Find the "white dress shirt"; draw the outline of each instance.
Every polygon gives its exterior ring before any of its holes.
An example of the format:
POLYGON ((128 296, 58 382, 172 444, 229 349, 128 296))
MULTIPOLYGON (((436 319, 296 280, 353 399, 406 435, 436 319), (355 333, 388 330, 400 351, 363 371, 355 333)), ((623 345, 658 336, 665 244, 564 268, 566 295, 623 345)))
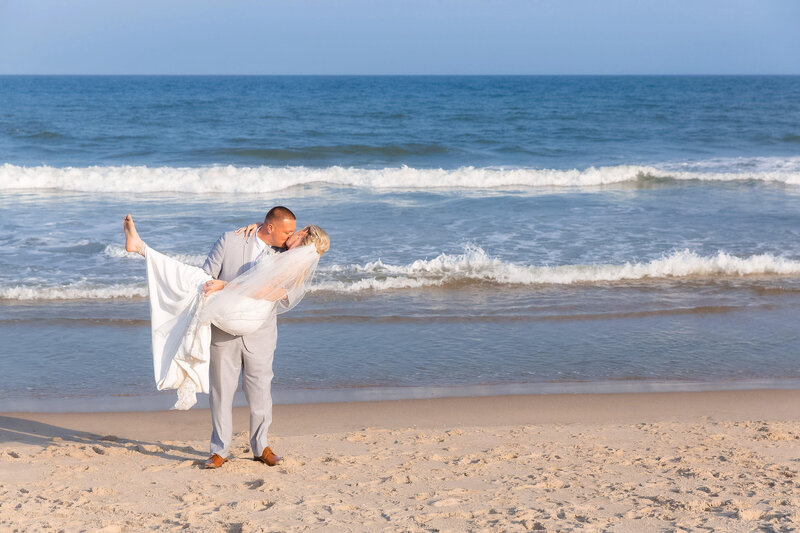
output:
POLYGON ((264 250, 268 249, 268 245, 264 241, 259 238, 257 233, 261 228, 263 226, 259 226, 256 231, 256 233, 251 237, 255 237, 255 245, 253 249, 253 255, 250 261, 255 262, 264 250))

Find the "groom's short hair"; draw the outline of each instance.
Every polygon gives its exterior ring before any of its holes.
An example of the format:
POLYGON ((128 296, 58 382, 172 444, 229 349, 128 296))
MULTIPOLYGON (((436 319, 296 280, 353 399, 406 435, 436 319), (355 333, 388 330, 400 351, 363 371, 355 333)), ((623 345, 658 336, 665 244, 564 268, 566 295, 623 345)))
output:
POLYGON ((289 209, 283 206, 276 206, 270 209, 266 215, 265 220, 266 223, 270 223, 276 220, 283 220, 285 219, 296 220, 296 217, 293 212, 289 209))

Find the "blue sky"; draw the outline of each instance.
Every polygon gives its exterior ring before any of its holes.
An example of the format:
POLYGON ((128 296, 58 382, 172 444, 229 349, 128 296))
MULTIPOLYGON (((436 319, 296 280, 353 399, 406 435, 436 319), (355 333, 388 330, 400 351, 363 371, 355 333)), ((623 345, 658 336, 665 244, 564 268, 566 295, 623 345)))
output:
POLYGON ((489 1, 463 0, 218 0, 0 0, 0 74, 543 74, 800 74, 800 2, 793 0, 495 0, 489 1))

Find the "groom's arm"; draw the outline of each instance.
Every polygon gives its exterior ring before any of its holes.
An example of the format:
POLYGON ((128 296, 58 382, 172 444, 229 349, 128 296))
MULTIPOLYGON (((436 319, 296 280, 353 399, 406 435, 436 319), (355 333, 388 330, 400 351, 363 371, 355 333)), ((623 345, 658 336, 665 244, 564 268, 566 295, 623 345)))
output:
POLYGON ((208 255, 202 267, 205 272, 213 278, 218 280, 221 270, 225 244, 226 234, 223 234, 214 245, 208 255))

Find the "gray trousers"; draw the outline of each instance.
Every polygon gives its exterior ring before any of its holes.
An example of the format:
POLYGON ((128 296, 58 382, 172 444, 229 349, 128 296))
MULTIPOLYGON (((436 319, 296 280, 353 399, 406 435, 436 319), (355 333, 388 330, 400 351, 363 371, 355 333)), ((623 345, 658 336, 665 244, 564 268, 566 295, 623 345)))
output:
POLYGON ((238 387, 240 373, 243 369, 242 385, 250 411, 250 444, 254 456, 260 456, 264 448, 268 446, 267 433, 272 420, 271 382, 273 378, 272 368, 275 344, 257 353, 250 352, 242 337, 227 336, 224 340, 212 339, 210 354, 210 393, 209 398, 212 421, 212 431, 210 451, 223 457, 228 457, 232 438, 232 411, 234 394, 238 387))

